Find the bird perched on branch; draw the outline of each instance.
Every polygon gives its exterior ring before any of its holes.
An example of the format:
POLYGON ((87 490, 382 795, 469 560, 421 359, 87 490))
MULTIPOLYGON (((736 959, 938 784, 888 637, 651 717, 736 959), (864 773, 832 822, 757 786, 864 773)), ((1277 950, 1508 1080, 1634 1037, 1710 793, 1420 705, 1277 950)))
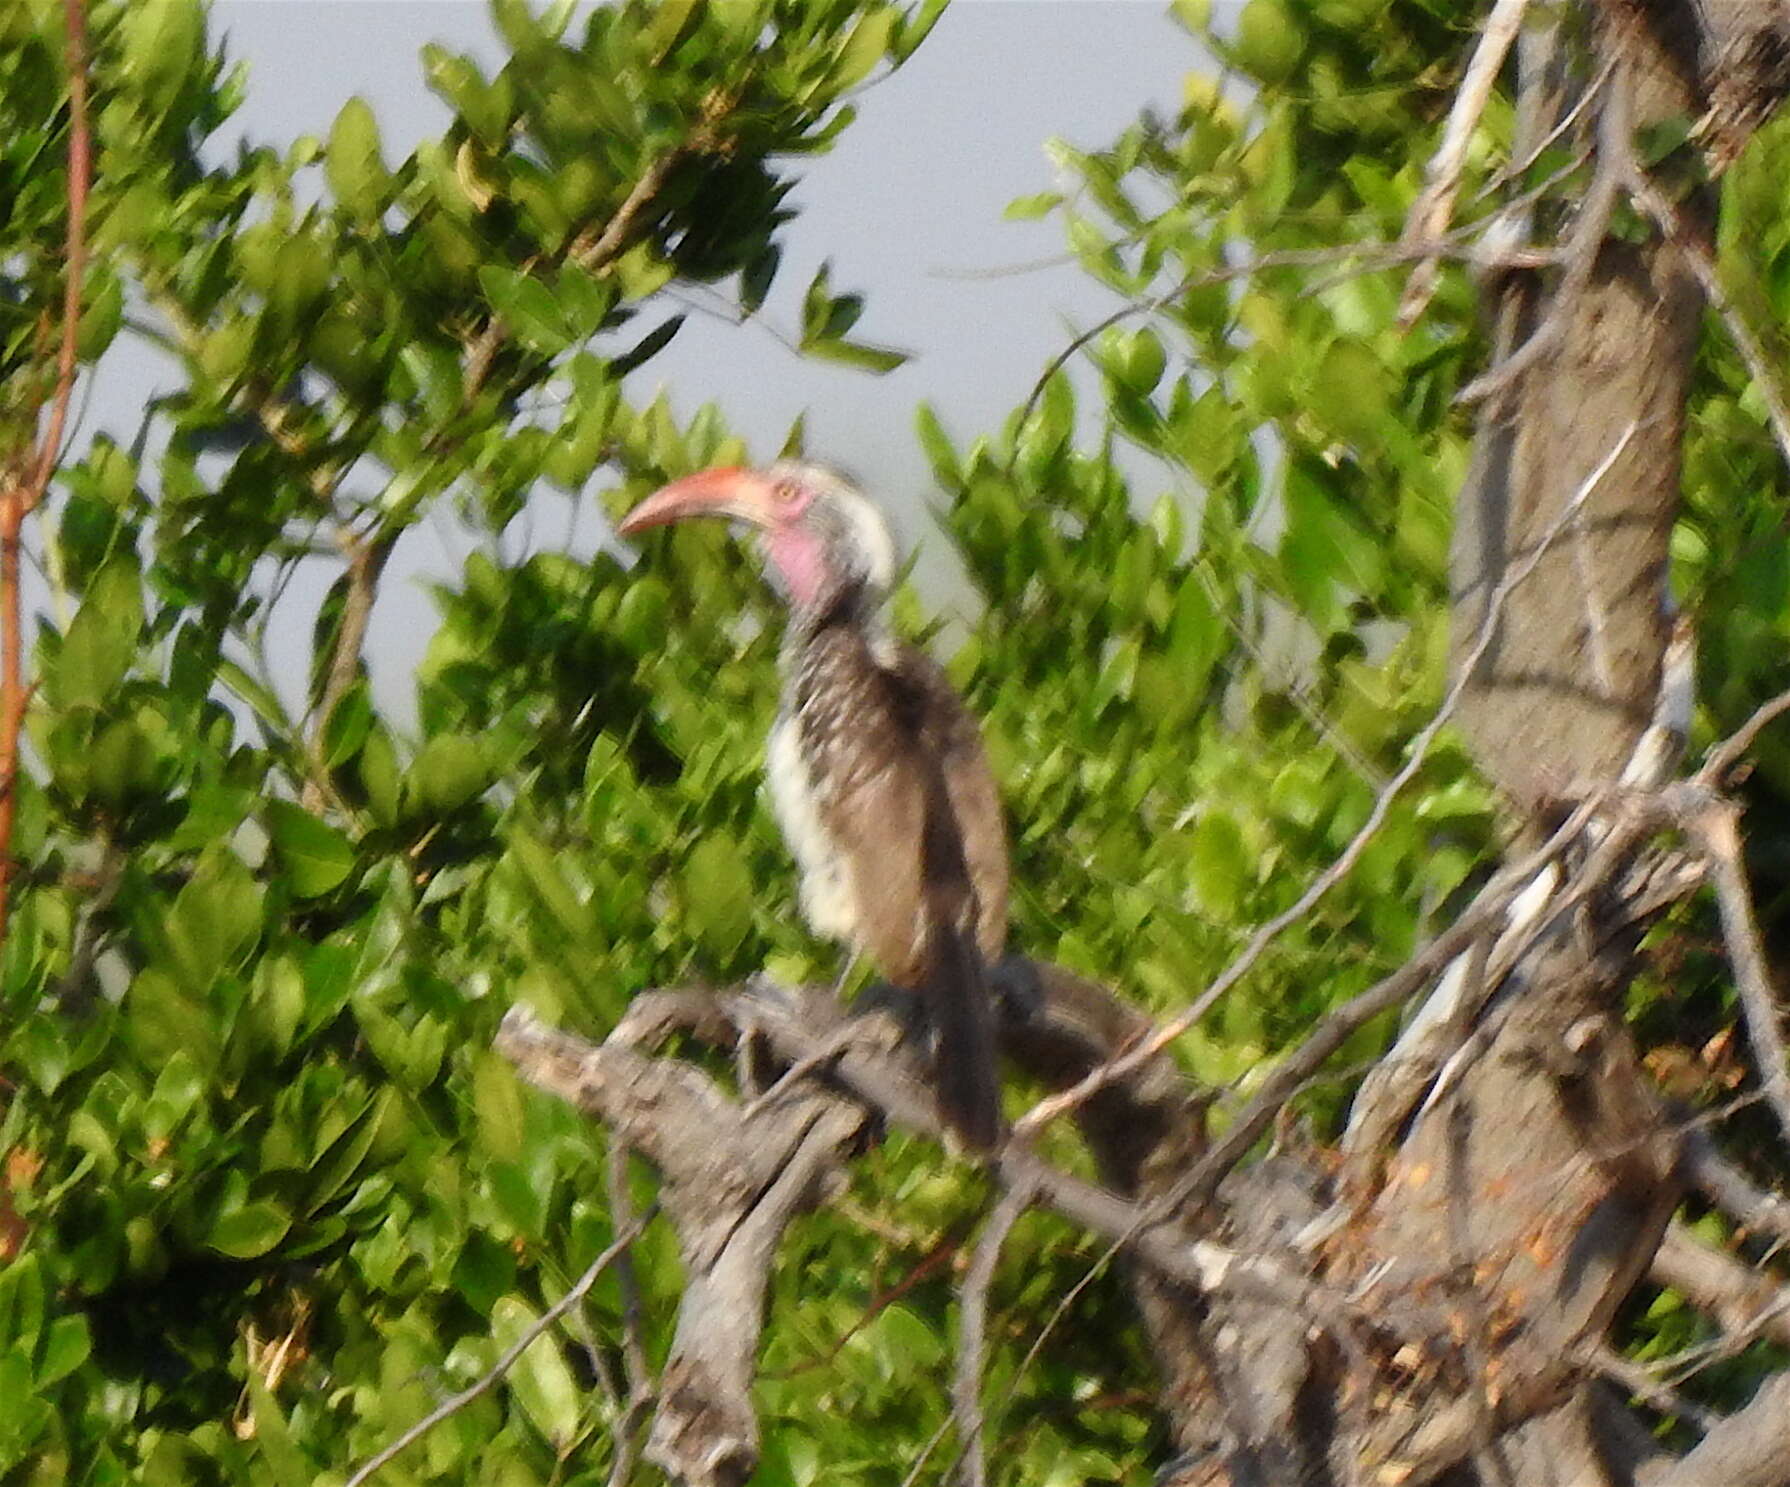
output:
POLYGON ((734 519, 755 526, 771 583, 788 605, 789 620, 781 652, 782 696, 766 757, 774 813, 799 867, 801 911, 813 930, 867 956, 888 982, 916 994, 930 1017, 938 1100, 947 1125, 970 1147, 985 1151, 999 1139, 1000 1112, 987 967, 1003 951, 1009 867, 999 802, 976 722, 937 664, 895 637, 882 610, 896 572, 895 544, 877 508, 844 477, 812 463, 783 462, 763 470, 716 468, 672 482, 634 508, 617 527, 623 535, 703 514, 734 519))

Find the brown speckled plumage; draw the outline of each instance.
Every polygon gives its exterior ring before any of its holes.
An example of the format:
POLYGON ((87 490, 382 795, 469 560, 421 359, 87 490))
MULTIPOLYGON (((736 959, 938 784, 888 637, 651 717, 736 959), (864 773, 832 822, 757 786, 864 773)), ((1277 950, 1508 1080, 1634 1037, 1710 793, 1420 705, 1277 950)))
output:
POLYGON ((999 1114, 986 966, 1004 949, 1008 883, 1007 853, 998 797, 975 721, 937 664, 911 647, 885 639, 845 609, 823 617, 798 616, 784 645, 784 703, 771 756, 773 799, 802 874, 804 911, 817 931, 846 941, 870 959, 888 980, 922 997, 933 1025, 941 1107, 966 1142, 986 1148, 998 1135, 999 1114))

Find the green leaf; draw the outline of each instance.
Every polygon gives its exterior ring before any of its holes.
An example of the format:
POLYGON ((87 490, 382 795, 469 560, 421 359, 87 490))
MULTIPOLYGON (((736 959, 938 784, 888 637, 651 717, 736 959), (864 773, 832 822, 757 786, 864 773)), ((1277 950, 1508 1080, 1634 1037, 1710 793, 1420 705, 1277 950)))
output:
POLYGON ((1171 0, 1171 9, 1177 21, 1194 37, 1204 38, 1208 32, 1211 0, 1171 0))
POLYGON ((911 359, 911 354, 885 347, 839 339, 821 339, 806 344, 803 348, 806 353, 820 359, 838 362, 882 375, 899 368, 911 359))
POLYGON ((115 810, 121 810, 134 798, 147 792, 157 779, 157 758, 144 734, 131 719, 125 718, 108 723, 94 740, 90 757, 89 781, 92 794, 115 810))
POLYGON ((916 409, 916 431, 938 483, 952 491, 960 489, 964 482, 963 472, 951 440, 930 404, 922 401, 916 409))
POLYGON ((257 1368, 252 1366, 247 1369, 246 1383, 254 1429, 254 1437, 259 1453, 267 1468, 267 1474, 276 1487, 311 1487, 313 1472, 298 1446, 287 1421, 257 1368))
POLYGON ((1215 920, 1228 923, 1236 921, 1253 871, 1240 829, 1230 815, 1210 809, 1197 821, 1186 858, 1191 887, 1201 909, 1215 920))
POLYGON ((221 657, 218 662, 218 679, 251 708, 256 717, 279 737, 291 731, 291 724, 283 704, 276 693, 236 663, 221 657))
MULTIPOLYGON (((536 1339, 520 1356, 507 1379, 529 1420, 556 1449, 563 1449, 577 1434, 581 1407, 580 1392, 551 1332, 536 1339)), ((503 1296, 491 1310, 491 1335, 500 1348, 509 1348, 537 1320, 538 1314, 518 1295, 503 1296)))
POLYGON ((517 1267, 515 1253, 480 1229, 468 1234, 466 1243, 455 1262, 450 1282, 479 1314, 487 1316, 501 1297, 515 1282, 517 1267))
POLYGON ((263 814, 273 850, 279 860, 286 882, 295 896, 302 899, 322 896, 340 885, 354 868, 355 847, 344 833, 295 804, 277 799, 269 801, 263 814))
POLYGON ((481 741, 468 733, 439 734, 428 741, 404 775, 405 794, 426 815, 433 819, 448 815, 477 798, 491 784, 491 771, 481 741))
POLYGON ((141 595, 134 572, 128 573, 128 584, 122 576, 125 571, 114 565, 97 578, 66 632, 52 676, 53 696, 65 706, 98 706, 118 687, 137 654, 142 621, 141 595))
POLYGON ((483 1148, 501 1160, 514 1161, 521 1158, 524 1115, 520 1082, 512 1065, 492 1052, 477 1055, 473 1070, 473 1104, 483 1148))
POLYGON ((210 1248, 231 1258, 249 1259, 268 1253, 284 1238, 290 1228, 290 1218, 272 1202, 261 1201, 246 1204, 223 1214, 214 1223, 205 1241, 210 1248))
POLYGON ((651 13, 651 19, 640 31, 640 42, 644 55, 655 65, 661 63, 677 46, 700 18, 699 0, 660 0, 651 13))
POLYGON ((207 783, 197 786, 187 798, 185 814, 165 843, 174 852, 194 852, 223 841, 232 835, 253 808, 256 796, 247 789, 219 783, 207 783))
POLYGON ((207 856, 176 897, 165 924, 166 941, 187 986, 206 988, 227 968, 259 933, 262 925, 262 895, 241 862, 229 850, 217 850, 207 856))
POLYGON ((925 40, 943 13, 950 0, 922 0, 916 10, 902 19, 893 44, 894 55, 898 63, 905 62, 925 40))
POLYGON ((576 943, 587 940, 592 927, 592 918, 569 885, 550 851, 533 835, 521 827, 511 829, 507 855, 520 867, 525 878, 562 931, 576 943))
POLYGON ((1249 0, 1239 15, 1233 49, 1238 65, 1262 83, 1273 85, 1286 82, 1297 68, 1305 43, 1303 29, 1284 0, 1249 0))
POLYGON ((378 127, 373 111, 364 99, 356 95, 343 106, 330 131, 325 159, 326 178, 337 199, 353 216, 368 222, 375 221, 384 207, 390 179, 382 158, 378 127))
POLYGON ((741 846, 724 833, 713 833, 698 843, 692 852, 685 870, 685 917, 711 951, 724 956, 732 953, 751 928, 755 890, 741 846))
POLYGON ((552 292, 538 279, 504 265, 488 264, 478 270, 478 280, 492 309, 525 345, 545 355, 554 355, 564 350, 575 337, 552 292))
POLYGON ((79 1314, 57 1317, 46 1330, 35 1370, 38 1389, 45 1389, 72 1373, 86 1362, 91 1352, 91 1341, 87 1319, 79 1314))
POLYGON ((41 1262, 36 1254, 27 1252, 0 1268, 0 1342, 17 1355, 27 1357, 34 1351, 43 1326, 46 1304, 46 1295, 41 1262))
POLYGON ((1014 199, 1004 208, 1003 215, 1007 220, 1035 220, 1046 215, 1065 199, 1061 193, 1048 191, 1022 196, 1014 199))
POLYGON ((886 4, 861 16, 841 44, 822 86, 829 95, 836 96, 862 80, 889 51, 890 40, 897 12, 886 4))
POLYGON ((609 376, 618 379, 623 377, 655 355, 667 345, 681 328, 687 317, 685 313, 679 312, 669 317, 628 349, 611 360, 608 367, 609 376))
POLYGON ((781 258, 781 248, 773 242, 760 251, 740 273, 740 298, 742 309, 749 315, 755 313, 761 306, 775 277, 781 258))
POLYGON ((120 34, 123 40, 123 77, 141 85, 143 98, 155 118, 170 109, 199 62, 206 26, 198 0, 137 0, 121 14, 120 34))
POLYGON ((8 1400, 10 1408, 0 1412, 0 1469, 5 1469, 26 1460, 34 1443, 50 1424, 53 1414, 50 1404, 33 1396, 28 1357, 22 1353, 0 1354, 0 1397, 8 1400))

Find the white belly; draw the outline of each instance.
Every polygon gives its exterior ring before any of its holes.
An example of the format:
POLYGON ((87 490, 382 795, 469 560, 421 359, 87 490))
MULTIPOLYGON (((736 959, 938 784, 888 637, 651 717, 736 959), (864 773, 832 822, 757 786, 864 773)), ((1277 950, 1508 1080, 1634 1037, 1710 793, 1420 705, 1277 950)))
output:
POLYGON ((774 726, 767 744, 767 780, 773 812, 798 868, 800 909, 811 930, 825 938, 851 943, 858 920, 850 875, 820 816, 799 740, 799 724, 787 717, 774 726))

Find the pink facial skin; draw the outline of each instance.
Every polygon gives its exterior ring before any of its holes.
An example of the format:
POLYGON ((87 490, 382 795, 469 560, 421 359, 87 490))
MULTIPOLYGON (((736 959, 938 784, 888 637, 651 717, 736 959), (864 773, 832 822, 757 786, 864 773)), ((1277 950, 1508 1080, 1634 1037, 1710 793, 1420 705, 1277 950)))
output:
POLYGON ((768 559, 775 567, 791 602, 801 606, 813 604, 820 598, 828 578, 824 546, 818 534, 798 523, 780 522, 766 532, 764 544, 768 559))

